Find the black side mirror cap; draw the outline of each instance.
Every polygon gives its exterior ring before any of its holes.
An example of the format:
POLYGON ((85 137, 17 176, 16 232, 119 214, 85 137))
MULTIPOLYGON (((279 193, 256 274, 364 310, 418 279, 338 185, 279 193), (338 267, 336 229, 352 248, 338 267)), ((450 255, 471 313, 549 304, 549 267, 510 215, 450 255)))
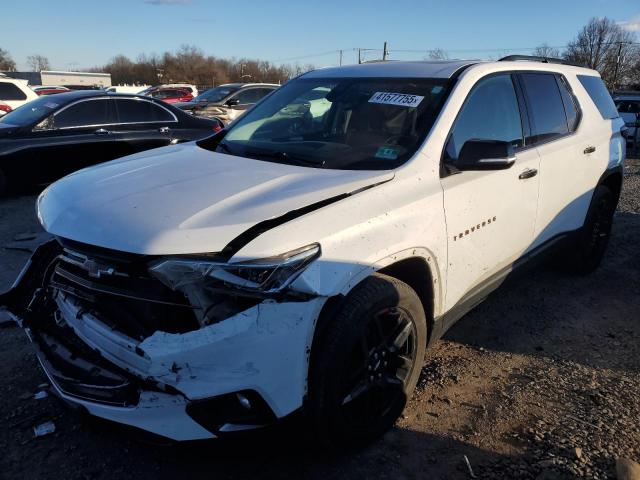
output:
POLYGON ((515 163, 516 157, 514 151, 514 147, 512 143, 498 140, 476 139, 472 139, 465 142, 461 150, 457 160, 454 164, 457 169, 461 171, 468 170, 494 170, 510 168, 515 163))
POLYGON ((225 105, 230 107, 235 106, 240 104, 238 103, 240 103, 238 99, 230 99, 225 102, 225 105))

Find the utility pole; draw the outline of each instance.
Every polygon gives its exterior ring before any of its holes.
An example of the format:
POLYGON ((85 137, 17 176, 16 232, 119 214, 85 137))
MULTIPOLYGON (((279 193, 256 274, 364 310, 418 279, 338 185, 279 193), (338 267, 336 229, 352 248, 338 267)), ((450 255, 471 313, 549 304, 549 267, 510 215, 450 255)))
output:
POLYGON ((621 52, 623 44, 623 42, 619 42, 618 45, 618 49, 613 79, 613 89, 615 90, 617 87, 617 80, 619 68, 621 60, 621 52))
POLYGON ((339 65, 342 66, 343 60, 343 50, 341 50, 343 49, 339 50, 339 65))
POLYGON ((387 60, 388 52, 387 43, 385 40, 383 50, 383 56, 382 60, 385 61, 387 60))
POLYGON ((361 64, 362 63, 361 54, 361 50, 363 49, 359 48, 358 49, 358 64, 361 64))

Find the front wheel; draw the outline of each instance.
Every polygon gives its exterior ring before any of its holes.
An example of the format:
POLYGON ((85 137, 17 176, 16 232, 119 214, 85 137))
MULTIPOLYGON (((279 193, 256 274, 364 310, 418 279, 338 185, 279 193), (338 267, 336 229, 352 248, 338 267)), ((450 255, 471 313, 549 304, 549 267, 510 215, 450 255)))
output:
POLYGON ((375 273, 356 287, 346 298, 338 312, 323 331, 324 335, 315 343, 309 380, 309 399, 308 403, 310 418, 319 441, 330 449, 362 445, 374 440, 391 428, 403 410, 417 382, 423 363, 427 339, 427 328, 425 314, 419 298, 412 288, 397 279, 375 273))
POLYGON ((589 274, 599 266, 606 251, 611 232, 614 212, 616 207, 613 194, 607 186, 599 185, 594 191, 591 203, 583 226, 579 233, 571 255, 572 270, 579 274, 589 274))

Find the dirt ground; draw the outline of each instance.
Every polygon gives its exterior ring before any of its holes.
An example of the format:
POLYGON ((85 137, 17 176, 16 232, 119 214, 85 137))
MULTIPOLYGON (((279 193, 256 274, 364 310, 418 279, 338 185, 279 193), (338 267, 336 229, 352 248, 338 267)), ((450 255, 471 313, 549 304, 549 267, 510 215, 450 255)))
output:
MULTIPOLYGON (((234 439, 173 445, 155 445, 111 424, 82 418, 50 396, 39 401, 32 397, 46 380, 23 333, 11 324, 0 327, 0 478, 67 478, 71 479, 150 478, 333 478, 454 479, 483 478, 534 479, 615 478, 615 460, 623 456, 640 462, 640 207, 640 161, 628 162, 624 193, 615 219, 614 234, 602 267, 588 277, 570 276, 551 263, 499 290, 461 321, 429 352, 416 393, 396 427, 379 442, 363 450, 338 456, 325 455, 308 442, 296 418, 274 429, 234 439), (34 438, 33 426, 52 420, 57 430, 48 436, 34 438)), ((33 210, 34 196, 0 200, 0 248, 0 266, 0 290, 9 286, 29 254, 14 248, 29 242, 15 240, 15 235, 39 231, 33 210)))

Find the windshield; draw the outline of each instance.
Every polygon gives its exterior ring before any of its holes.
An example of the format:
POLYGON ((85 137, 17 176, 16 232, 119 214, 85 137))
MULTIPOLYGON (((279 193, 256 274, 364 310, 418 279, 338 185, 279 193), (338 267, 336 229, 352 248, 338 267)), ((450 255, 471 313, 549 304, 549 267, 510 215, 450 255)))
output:
POLYGON ((621 113, 631 113, 636 114, 640 113, 640 100, 621 100, 616 102, 617 110, 621 113))
POLYGON ((447 96, 447 81, 442 79, 354 78, 301 79, 292 81, 269 96, 233 124, 217 147, 217 151, 256 159, 331 169, 362 169, 383 170, 397 167, 411 158, 430 130, 447 96))
POLYGON ((196 97, 195 97, 193 101, 198 102, 198 101, 219 102, 226 97, 232 93, 238 90, 238 87, 231 87, 221 86, 207 90, 196 97))
POLYGON ((22 127, 31 125, 43 118, 47 116, 59 107, 60 103, 56 102, 55 99, 49 96, 42 96, 25 104, 12 111, 0 118, 0 123, 4 123, 22 127))

